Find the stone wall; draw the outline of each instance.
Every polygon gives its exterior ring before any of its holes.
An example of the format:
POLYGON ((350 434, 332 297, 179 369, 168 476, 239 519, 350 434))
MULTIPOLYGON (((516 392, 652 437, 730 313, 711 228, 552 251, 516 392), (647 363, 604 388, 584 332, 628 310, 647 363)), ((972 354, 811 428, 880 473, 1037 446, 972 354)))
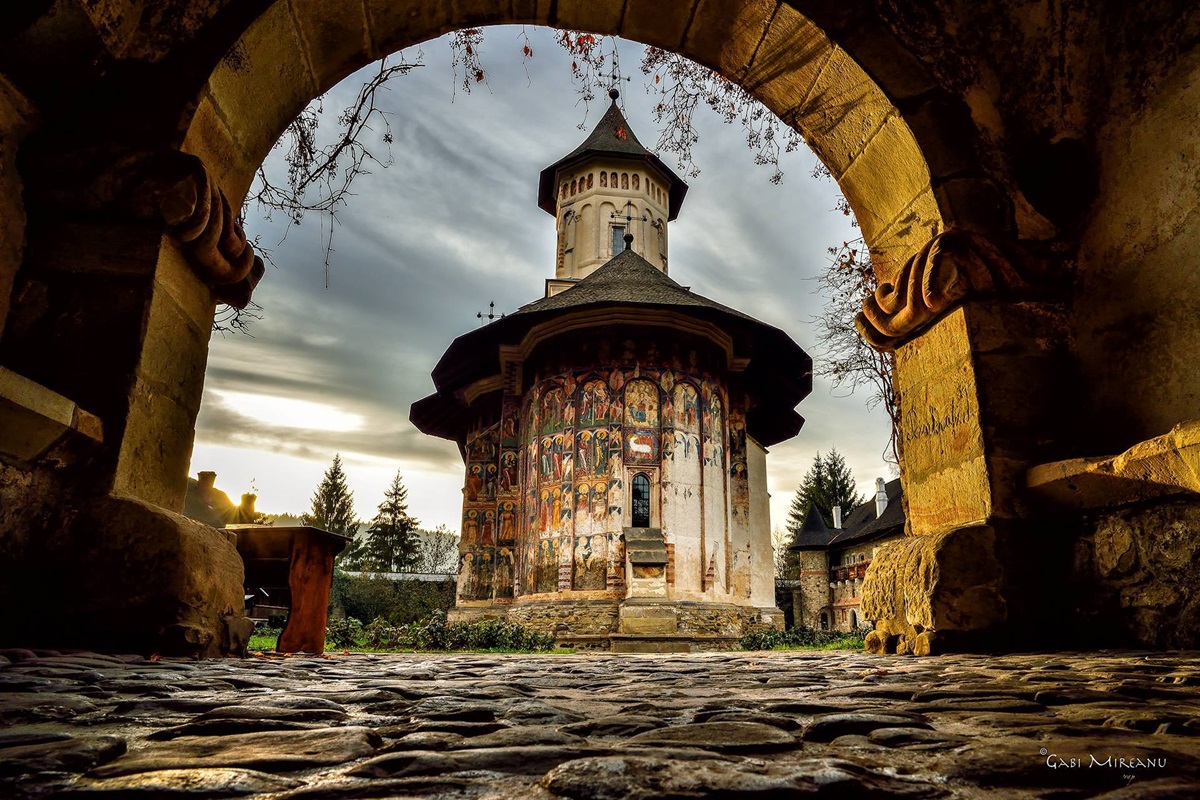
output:
POLYGON ((606 636, 618 628, 618 603, 614 601, 561 601, 552 603, 533 603, 512 605, 508 611, 508 619, 542 632, 559 636, 606 636))
POLYGON ((1200 339, 1195 334, 1196 319, 1200 317, 1200 274, 1194 257, 1200 246, 1200 198, 1197 191, 1200 171, 1200 51, 1181 59, 1144 104, 1106 126, 1099 137, 1099 196, 1080 243, 1075 310, 1075 339, 1091 412, 1081 416, 1092 444, 1090 455, 1116 454, 1136 442, 1166 433, 1174 424, 1196 417, 1200 383, 1200 339))
POLYGON ((1076 612, 1087 638, 1106 645, 1137 644, 1156 647, 1189 648, 1200 647, 1200 500, 1188 499, 1119 510, 1097 516, 1086 522, 1083 534, 1076 542, 1073 580, 1072 593, 1079 600, 1076 612))
POLYGON ((800 552, 799 592, 800 596, 799 614, 793 623, 797 626, 803 626, 821 630, 821 612, 829 613, 830 598, 828 554, 823 550, 800 552))

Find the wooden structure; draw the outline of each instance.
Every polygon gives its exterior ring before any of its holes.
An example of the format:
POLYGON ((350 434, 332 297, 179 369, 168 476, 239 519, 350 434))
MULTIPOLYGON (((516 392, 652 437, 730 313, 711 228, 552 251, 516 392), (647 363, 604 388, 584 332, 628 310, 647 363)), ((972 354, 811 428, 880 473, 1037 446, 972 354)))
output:
POLYGON ((229 526, 237 536, 236 546, 245 566, 245 583, 246 587, 269 586, 288 586, 291 596, 289 617, 276 645, 277 652, 286 653, 302 652, 319 654, 323 653, 334 558, 347 544, 349 537, 310 526, 271 527, 267 526, 229 526))

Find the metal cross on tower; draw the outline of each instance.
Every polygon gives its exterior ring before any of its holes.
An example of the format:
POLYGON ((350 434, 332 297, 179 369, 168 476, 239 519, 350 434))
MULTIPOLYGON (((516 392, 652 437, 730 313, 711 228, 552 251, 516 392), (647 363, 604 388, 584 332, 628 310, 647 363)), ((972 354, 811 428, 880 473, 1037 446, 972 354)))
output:
POLYGON ((493 300, 492 302, 489 302, 489 313, 485 315, 482 311, 477 313, 477 319, 486 319, 490 321, 497 319, 504 318, 505 313, 495 314, 495 304, 493 300))

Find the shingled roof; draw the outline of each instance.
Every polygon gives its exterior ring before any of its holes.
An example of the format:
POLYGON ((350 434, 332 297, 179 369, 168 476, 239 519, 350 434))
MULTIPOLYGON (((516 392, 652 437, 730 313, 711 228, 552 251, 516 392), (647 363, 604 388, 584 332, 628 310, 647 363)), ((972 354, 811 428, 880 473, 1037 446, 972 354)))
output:
POLYGON ((815 503, 810 503, 809 509, 801 528, 797 532, 788 550, 815 549, 826 547, 835 532, 826 525, 815 503))
POLYGON ((488 325, 457 337, 431 372, 437 393, 414 403, 409 418, 422 432, 458 440, 467 412, 454 395, 458 389, 500 372, 500 345, 518 343, 535 325, 570 312, 629 306, 671 310, 714 322, 734 338, 737 355, 750 358, 745 378, 759 401, 746 420, 749 433, 765 447, 794 436, 803 425, 803 418, 794 411, 796 405, 812 391, 812 360, 784 331, 686 289, 629 248, 574 285, 556 295, 538 300, 488 325))
POLYGON ((588 137, 574 150, 545 169, 540 173, 538 203, 540 207, 552 216, 556 216, 556 176, 560 170, 573 166, 593 157, 605 156, 644 162, 651 165, 668 180, 669 206, 668 222, 676 218, 688 189, 687 185, 663 162, 639 142, 617 104, 618 95, 614 89, 610 94, 612 103, 588 137))
POLYGON ((876 517, 876 508, 874 496, 850 511, 844 518, 842 528, 833 530, 826 528, 822 519, 819 524, 824 531, 814 528, 810 533, 808 518, 788 548, 791 550, 837 549, 862 542, 903 533, 906 518, 903 509, 901 483, 898 478, 885 484, 885 492, 888 498, 888 504, 882 515, 876 517))
POLYGON ((514 315, 567 309, 597 303, 692 307, 713 309, 761 325, 756 319, 696 293, 682 286, 631 249, 626 249, 570 288, 553 296, 540 299, 521 307, 514 315))

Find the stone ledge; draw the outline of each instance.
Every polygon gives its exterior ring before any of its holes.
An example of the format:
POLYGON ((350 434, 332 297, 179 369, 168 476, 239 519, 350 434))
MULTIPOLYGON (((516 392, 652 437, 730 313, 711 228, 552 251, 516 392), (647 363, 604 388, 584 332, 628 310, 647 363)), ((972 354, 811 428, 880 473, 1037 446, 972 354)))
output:
POLYGON ((1048 504, 1064 510, 1083 510, 1112 508, 1188 492, 1200 492, 1200 419, 1177 424, 1169 433, 1136 444, 1119 455, 1071 459, 1035 466, 1026 473, 1026 487, 1034 495, 1048 504))
POLYGON ((80 408, 72 401, 35 382, 8 369, 0 366, 0 459, 27 463, 41 459, 68 437, 75 437, 96 443, 103 442, 103 425, 98 417, 80 408))

